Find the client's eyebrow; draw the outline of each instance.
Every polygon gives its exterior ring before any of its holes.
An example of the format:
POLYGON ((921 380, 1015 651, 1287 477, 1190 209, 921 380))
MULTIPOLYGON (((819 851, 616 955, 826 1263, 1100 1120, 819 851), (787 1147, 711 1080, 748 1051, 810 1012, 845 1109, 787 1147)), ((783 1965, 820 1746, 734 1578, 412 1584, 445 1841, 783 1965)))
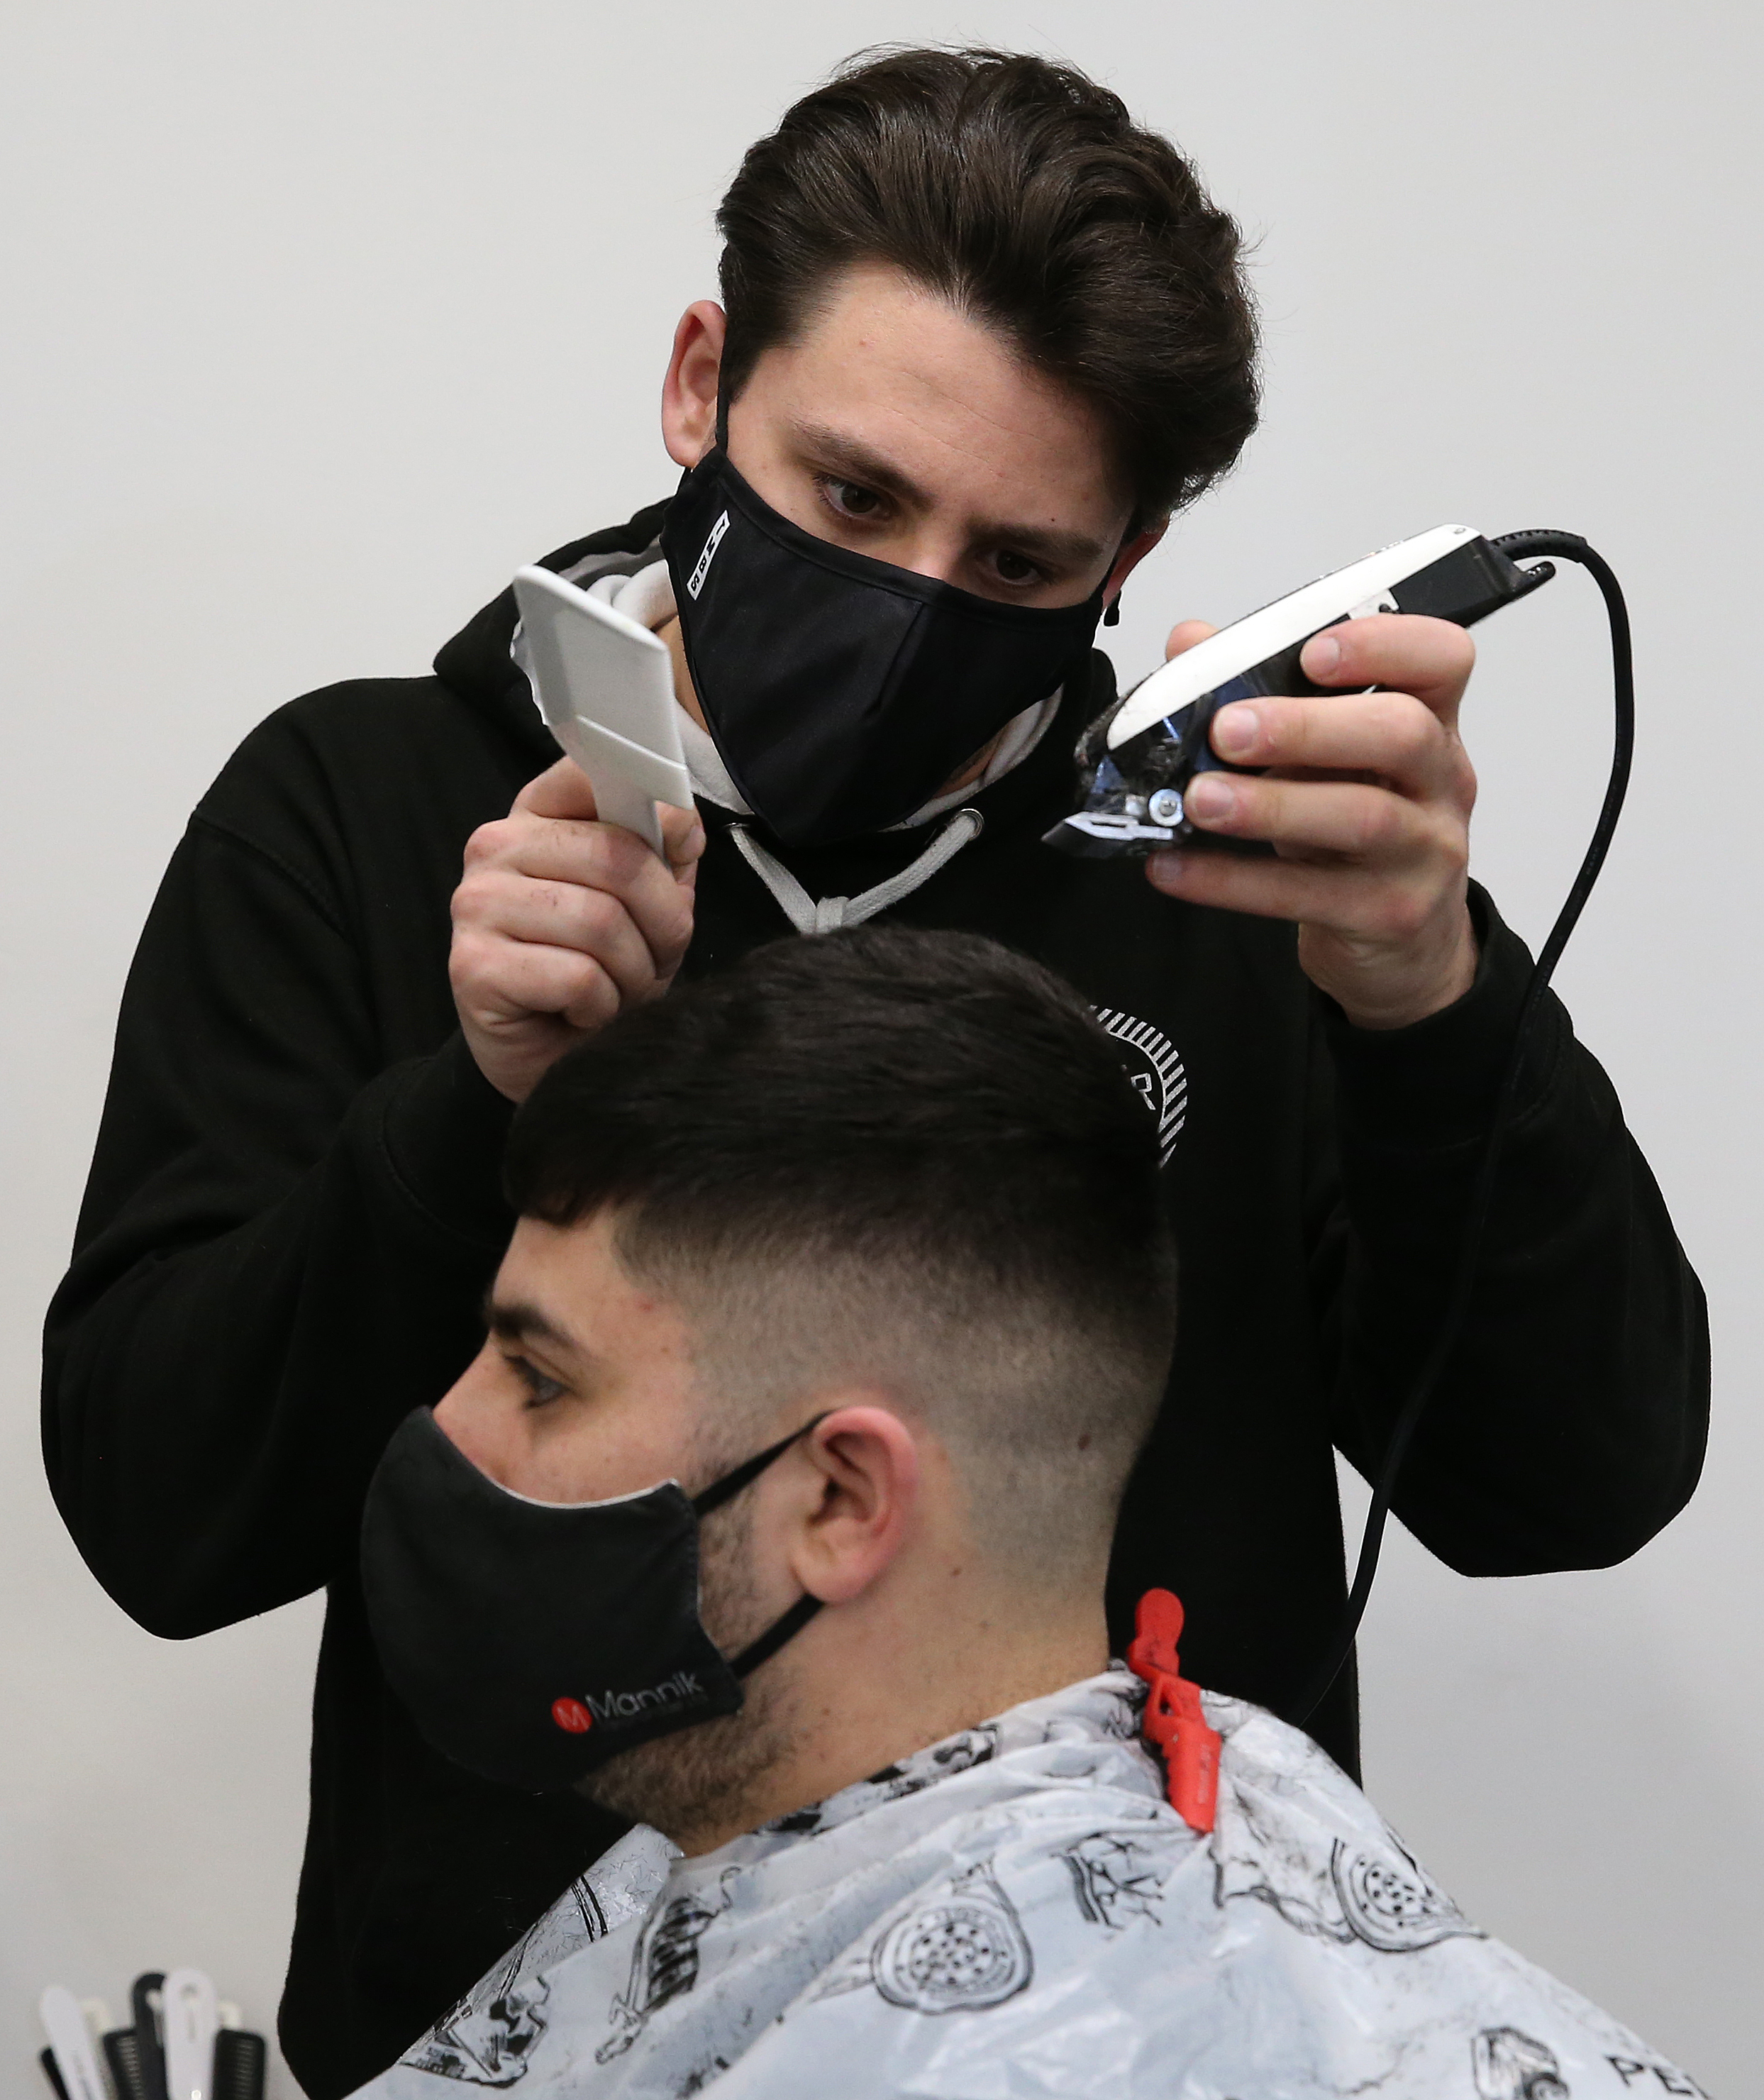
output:
POLYGON ((576 1356, 586 1355, 579 1342, 536 1305, 521 1299, 501 1299, 487 1292, 482 1312, 487 1331, 501 1339, 513 1341, 541 1341, 576 1356))
MULTIPOLYGON (((822 467, 921 510, 933 508, 933 498, 897 466, 859 441, 828 426, 796 420, 791 426, 800 446, 822 467)), ((1055 564, 1087 566, 1113 550, 1111 544, 1087 533, 1047 526, 983 519, 975 522, 972 530, 977 540, 1003 545, 1055 564)))

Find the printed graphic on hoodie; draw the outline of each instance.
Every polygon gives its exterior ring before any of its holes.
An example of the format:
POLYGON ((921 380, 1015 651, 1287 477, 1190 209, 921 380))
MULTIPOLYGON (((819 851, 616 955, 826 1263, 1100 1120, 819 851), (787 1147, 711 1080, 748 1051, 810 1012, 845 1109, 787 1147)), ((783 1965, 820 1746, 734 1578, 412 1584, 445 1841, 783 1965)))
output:
POLYGON ((1097 1006, 1092 1009, 1099 1022, 1121 1047, 1130 1079, 1158 1120, 1162 1165, 1167 1165, 1186 1118, 1188 1083, 1183 1061, 1167 1037, 1151 1024, 1122 1011, 1097 1006))

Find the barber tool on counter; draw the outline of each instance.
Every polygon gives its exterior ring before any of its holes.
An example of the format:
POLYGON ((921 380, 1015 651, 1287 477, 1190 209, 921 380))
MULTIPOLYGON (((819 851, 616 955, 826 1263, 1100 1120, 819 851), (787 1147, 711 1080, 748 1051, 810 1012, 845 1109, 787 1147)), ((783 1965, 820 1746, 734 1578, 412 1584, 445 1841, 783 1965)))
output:
POLYGON ((213 1981, 201 1970, 183 1967, 169 1973, 148 1971, 137 1977, 130 1988, 131 2023, 113 2027, 108 2007, 99 1999, 77 2000, 65 1987, 51 1986, 42 1995, 38 2010, 48 2043, 39 2059, 58 2100, 263 2100, 267 2051, 263 2035, 244 2028, 237 2006, 218 2001, 213 1981))

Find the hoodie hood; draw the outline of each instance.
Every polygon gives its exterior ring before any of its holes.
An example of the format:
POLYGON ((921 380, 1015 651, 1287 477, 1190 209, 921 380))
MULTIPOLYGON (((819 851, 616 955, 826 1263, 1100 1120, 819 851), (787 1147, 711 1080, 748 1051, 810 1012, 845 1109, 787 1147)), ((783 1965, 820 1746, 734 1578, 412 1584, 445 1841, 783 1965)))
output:
MULTIPOLYGON (((443 682, 505 734, 509 734, 544 766, 554 763, 562 753, 536 709, 527 678, 511 659, 510 648, 519 616, 511 583, 443 646, 434 660, 434 670, 443 682)), ((646 507, 625 523, 579 539, 539 558, 537 565, 585 586, 602 575, 633 575, 660 558, 659 536, 668 505, 665 500, 646 507)))

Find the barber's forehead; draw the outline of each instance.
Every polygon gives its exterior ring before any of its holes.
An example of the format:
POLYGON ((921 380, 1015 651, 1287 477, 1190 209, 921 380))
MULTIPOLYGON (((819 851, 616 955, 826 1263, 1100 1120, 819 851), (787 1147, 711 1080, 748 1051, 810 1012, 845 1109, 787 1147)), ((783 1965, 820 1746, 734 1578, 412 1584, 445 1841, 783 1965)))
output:
POLYGON ((1009 504, 1008 523, 1034 527, 1052 521, 1023 510, 1013 492, 1039 485, 1068 501, 1076 488, 1105 506, 1126 503, 1105 424, 1092 406, 1076 392, 1029 364, 1000 334, 889 266, 864 265, 840 276, 792 338, 765 350, 729 412, 736 425, 756 410, 786 418, 788 435, 804 446, 822 436, 855 453, 852 467, 882 465, 906 483, 944 484, 955 474, 972 490, 982 510, 1009 504))

